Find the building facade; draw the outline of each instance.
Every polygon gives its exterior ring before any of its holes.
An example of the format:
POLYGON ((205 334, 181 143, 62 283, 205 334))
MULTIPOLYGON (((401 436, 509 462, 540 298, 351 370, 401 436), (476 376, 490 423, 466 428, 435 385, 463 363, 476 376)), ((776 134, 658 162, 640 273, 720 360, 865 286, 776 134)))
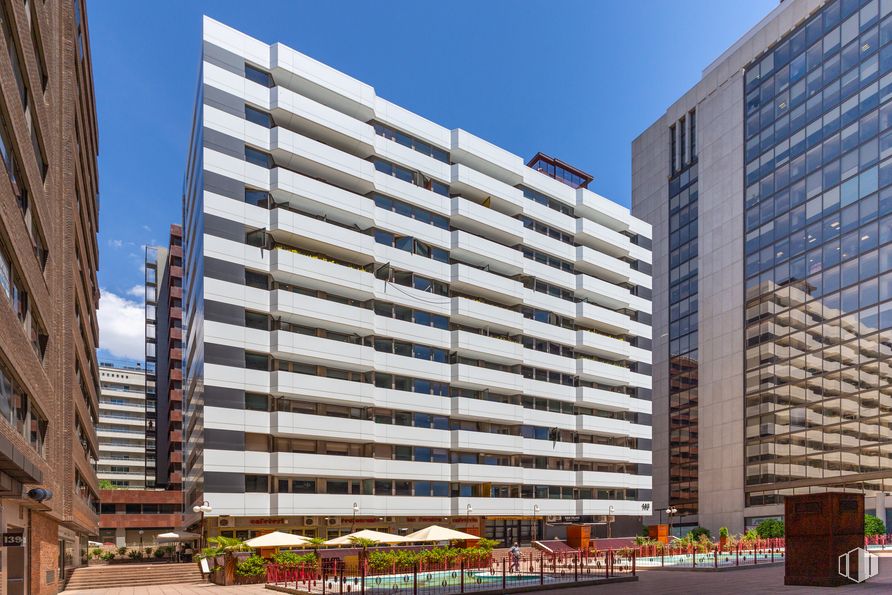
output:
POLYGON ((146 445, 145 423, 147 406, 145 398, 146 373, 142 365, 136 363, 100 362, 100 381, 99 424, 97 428, 99 447, 99 460, 97 476, 101 486, 106 489, 145 489, 146 445))
POLYGON ((97 131, 86 14, 82 0, 30 1, 0 3, 0 291, 0 532, 21 535, 19 545, 4 547, 0 571, 0 593, 56 593, 67 569, 81 563, 89 537, 97 533, 98 513, 96 469, 98 454, 96 431, 99 377, 95 351, 98 339, 96 308, 99 296, 96 275, 98 258, 97 131))
POLYGON ((182 491, 183 440, 182 381, 182 278, 183 274, 182 255, 182 226, 174 224, 170 227, 168 247, 148 247, 146 266, 146 314, 147 320, 146 359, 152 381, 151 397, 157 404, 157 415, 150 430, 155 440, 154 454, 157 466, 152 469, 152 481, 168 490, 182 491))
POLYGON ((182 523, 182 494, 178 491, 171 492, 154 487, 154 466, 147 472, 149 451, 146 446, 151 430, 156 404, 147 398, 146 370, 141 363, 119 362, 101 362, 100 367, 101 394, 99 405, 99 424, 97 430, 99 441, 99 463, 97 472, 100 488, 99 542, 120 547, 155 546, 155 535, 180 528, 182 523))
POLYGON ((786 0, 704 71, 703 78, 633 143, 633 213, 653 224, 655 262, 654 295, 654 509, 678 508, 677 523, 740 531, 766 517, 782 516, 784 495, 830 490, 863 491, 867 509, 889 522, 886 493, 892 490, 892 437, 888 430, 892 392, 889 387, 892 321, 892 245, 892 128, 892 3, 873 0, 786 0))
POLYGON ((561 532, 560 523, 604 521, 610 515, 635 534, 650 505, 650 226, 586 188, 592 177, 541 153, 527 165, 518 157, 460 129, 449 130, 380 98, 372 87, 280 44, 268 45, 206 17, 200 82, 186 179, 184 239, 186 504, 210 503, 209 531, 243 537, 272 527, 330 538, 358 527, 408 531, 435 522, 451 524, 507 541, 561 532))

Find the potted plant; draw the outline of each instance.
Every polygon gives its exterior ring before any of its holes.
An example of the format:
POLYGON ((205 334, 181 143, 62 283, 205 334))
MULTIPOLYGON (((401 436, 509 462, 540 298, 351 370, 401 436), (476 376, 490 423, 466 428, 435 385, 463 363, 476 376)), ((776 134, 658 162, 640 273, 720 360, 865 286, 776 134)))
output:
POLYGON ((720 537, 720 547, 723 551, 728 543, 729 535, 729 531, 727 527, 720 527, 719 533, 720 537))

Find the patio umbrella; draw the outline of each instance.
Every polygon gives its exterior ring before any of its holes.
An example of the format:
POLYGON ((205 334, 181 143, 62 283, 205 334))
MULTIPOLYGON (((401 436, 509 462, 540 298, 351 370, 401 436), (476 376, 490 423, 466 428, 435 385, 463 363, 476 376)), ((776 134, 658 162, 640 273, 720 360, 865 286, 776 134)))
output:
POLYGON ((245 541, 244 544, 253 548, 267 548, 304 546, 311 540, 305 537, 284 532, 275 531, 245 541))
POLYGON ((191 541, 197 540, 201 537, 199 534, 188 532, 166 532, 168 533, 163 533, 156 536, 156 541, 159 543, 167 543, 191 541))
POLYGON ((409 542, 435 542, 459 540, 477 540, 481 538, 475 535, 443 527, 437 525, 433 525, 412 533, 406 536, 405 540, 409 542))
POLYGON ((342 545, 353 545, 352 538, 362 539, 370 539, 382 544, 401 543, 407 541, 406 537, 366 529, 326 541, 325 545, 339 546, 342 545))

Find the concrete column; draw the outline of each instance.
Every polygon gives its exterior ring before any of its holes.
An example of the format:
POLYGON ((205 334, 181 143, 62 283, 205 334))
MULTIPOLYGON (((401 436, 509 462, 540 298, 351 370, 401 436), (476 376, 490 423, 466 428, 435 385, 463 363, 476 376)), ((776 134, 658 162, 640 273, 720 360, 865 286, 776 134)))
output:
POLYGON ((885 491, 880 491, 876 493, 875 499, 876 509, 875 514, 885 525, 886 521, 885 491))
POLYGON ((116 547, 126 547, 126 532, 125 528, 121 527, 117 527, 115 534, 115 543, 116 547))

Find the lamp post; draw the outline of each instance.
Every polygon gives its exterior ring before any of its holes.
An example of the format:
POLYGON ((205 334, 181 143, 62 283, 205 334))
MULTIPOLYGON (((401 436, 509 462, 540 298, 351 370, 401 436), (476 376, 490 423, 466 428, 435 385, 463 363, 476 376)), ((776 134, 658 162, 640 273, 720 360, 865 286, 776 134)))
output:
POLYGON ((671 534, 672 516, 678 513, 678 508, 671 506, 666 509, 667 518, 668 522, 668 535, 670 542, 672 536, 671 534))
POLYGON ((537 541, 538 535, 538 517, 540 513, 540 506, 536 503, 533 508, 533 517, 534 515, 533 524, 533 541, 537 541))
POLYGON ((355 528, 356 516, 359 511, 359 506, 357 502, 354 502, 352 506, 352 524, 351 533, 355 532, 355 528))
POLYGON ((200 522, 200 539, 199 541, 200 549, 204 549, 205 521, 205 514, 209 513, 213 510, 208 501, 204 500, 202 504, 193 506, 193 512, 200 513, 201 517, 200 522))
POLYGON ((608 506, 608 517, 607 521, 608 529, 608 538, 612 538, 612 521, 614 509, 613 505, 608 506))
POLYGON ((143 551, 143 539, 144 531, 145 530, 141 529, 138 531, 140 542, 140 551, 143 551))

